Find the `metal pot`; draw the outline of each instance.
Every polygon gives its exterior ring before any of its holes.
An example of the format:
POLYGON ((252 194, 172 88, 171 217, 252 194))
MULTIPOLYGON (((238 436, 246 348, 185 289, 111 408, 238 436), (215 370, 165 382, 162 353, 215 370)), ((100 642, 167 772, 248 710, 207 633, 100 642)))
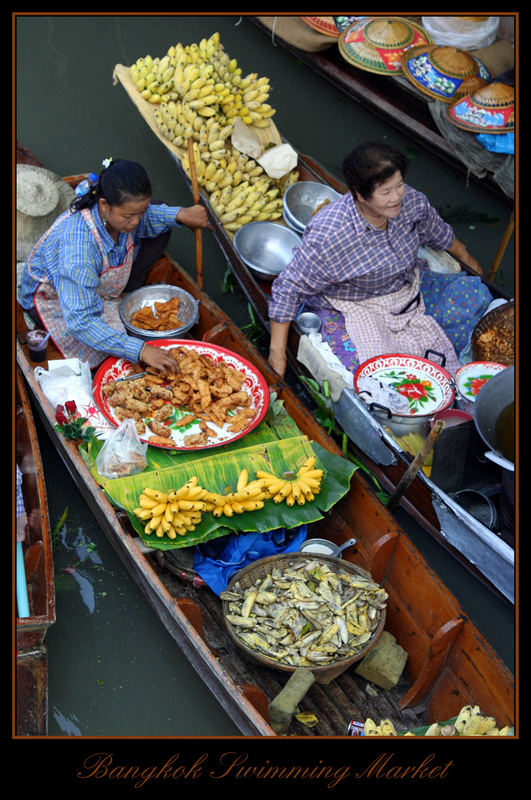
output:
POLYGON ((485 455, 508 469, 514 469, 514 366, 510 366, 489 379, 479 391, 474 406, 474 422, 481 437, 491 450, 485 455))
POLYGON ((444 355, 435 351, 427 350, 423 358, 402 354, 389 354, 366 361, 356 371, 354 380, 356 391, 360 392, 358 380, 365 374, 371 375, 371 370, 375 370, 372 374, 377 377, 379 370, 387 365, 392 366, 399 366, 403 360, 405 366, 409 364, 423 366, 428 370, 427 376, 444 384, 446 388, 442 390, 444 398, 438 407, 425 414, 409 414, 399 413, 382 404, 366 399, 369 411, 378 421, 382 426, 390 430, 393 435, 401 437, 410 433, 420 434, 425 438, 428 434, 436 413, 450 407, 455 398, 455 386, 452 376, 444 370, 446 360, 444 355), (441 359, 440 367, 430 356, 435 356, 441 359))

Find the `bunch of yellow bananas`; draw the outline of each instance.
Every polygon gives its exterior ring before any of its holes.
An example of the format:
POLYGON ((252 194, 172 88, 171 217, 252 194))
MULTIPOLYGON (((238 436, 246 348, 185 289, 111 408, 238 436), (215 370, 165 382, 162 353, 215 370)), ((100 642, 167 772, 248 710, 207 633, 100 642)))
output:
POLYGON ((197 476, 192 477, 178 489, 165 492, 149 487, 144 488, 139 497, 139 506, 132 511, 136 517, 145 523, 144 532, 148 535, 153 533, 161 539, 165 535, 172 539, 194 530, 201 521, 203 513, 210 512, 217 518, 224 516, 229 517, 249 511, 259 510, 264 507, 264 501, 272 499, 276 503, 284 501, 291 507, 296 503, 302 505, 314 499, 319 492, 323 470, 314 469, 316 458, 311 456, 301 465, 294 480, 287 480, 266 472, 256 471, 256 479, 249 481, 249 474, 246 468, 241 469, 237 481, 235 491, 225 493, 211 492, 199 485, 197 476))
POLYGON ((322 469, 314 469, 316 458, 312 456, 306 460, 297 472, 294 479, 287 479, 265 471, 256 471, 257 478, 262 479, 264 488, 267 494, 267 498, 276 503, 284 502, 291 507, 296 503, 301 506, 307 502, 311 502, 321 490, 322 469))
MULTIPOLYGON (((514 729, 509 725, 499 728, 494 717, 483 713, 478 705, 465 705, 461 709, 454 723, 442 724, 438 722, 432 723, 427 729, 424 735, 427 736, 510 736, 514 735, 514 729)), ((415 734, 411 732, 407 732, 404 736, 414 736, 415 734)))
POLYGON ((263 489, 263 482, 259 480, 248 482, 248 472, 245 468, 241 470, 237 483, 235 492, 224 494, 208 492, 205 496, 205 500, 214 517, 220 517, 223 515, 230 517, 248 511, 258 510, 264 506, 264 500, 267 496, 263 489))
POLYGON ((175 70, 175 66, 170 55, 166 54, 163 58, 153 58, 149 54, 138 59, 130 68, 130 76, 135 86, 143 98, 153 104, 158 104, 166 100, 177 100, 180 94, 175 90, 173 77, 175 70))
POLYGON ((229 57, 220 41, 219 32, 185 47, 181 42, 171 47, 163 57, 154 59, 149 55, 139 58, 130 68, 131 79, 143 98, 154 105, 169 100, 181 99, 202 118, 217 117, 224 125, 229 123, 238 116, 247 124, 265 128, 276 111, 268 102, 271 89, 268 77, 258 77, 257 73, 250 73, 244 77, 236 59, 229 57))
POLYGON ((364 724, 364 736, 397 736, 398 734, 392 721, 387 718, 381 720, 378 726, 371 718, 367 718, 364 724))
MULTIPOLYGON (((206 144, 193 142, 193 147, 195 166, 198 182, 209 194, 209 202, 213 211, 220 220, 224 228, 231 234, 250 221, 273 220, 282 218, 282 199, 287 187, 297 180, 299 175, 296 169, 280 180, 269 177, 255 160, 240 152, 230 145, 213 153, 209 149, 212 145, 207 140, 206 144)), ((190 178, 191 174, 188 154, 184 153, 181 158, 184 171, 190 178)))
POLYGON ((166 535, 171 539, 175 539, 179 535, 184 535, 189 531, 193 531, 201 520, 203 511, 208 510, 208 504, 202 501, 208 492, 198 485, 197 477, 194 476, 177 490, 173 490, 167 493, 148 487, 144 489, 139 498, 139 507, 135 508, 133 512, 140 520, 147 521, 143 531, 149 535, 154 532, 160 538, 166 535))

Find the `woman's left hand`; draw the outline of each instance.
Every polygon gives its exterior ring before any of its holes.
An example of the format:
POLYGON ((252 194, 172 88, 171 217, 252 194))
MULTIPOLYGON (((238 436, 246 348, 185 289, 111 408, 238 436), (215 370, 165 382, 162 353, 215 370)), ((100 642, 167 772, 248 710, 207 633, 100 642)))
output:
POLYGON ((190 207, 185 207, 181 208, 176 217, 176 221, 190 228, 204 228, 211 229, 206 209, 203 205, 197 204, 190 207))
POLYGON ((467 266, 474 272, 481 276, 483 275, 483 270, 478 262, 467 250, 464 244, 455 237, 452 246, 448 248, 448 252, 467 266))

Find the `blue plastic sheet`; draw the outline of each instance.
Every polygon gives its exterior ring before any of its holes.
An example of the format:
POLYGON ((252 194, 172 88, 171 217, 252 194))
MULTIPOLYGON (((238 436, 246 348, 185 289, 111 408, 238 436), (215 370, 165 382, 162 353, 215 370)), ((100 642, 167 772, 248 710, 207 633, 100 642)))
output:
POLYGON ((476 134, 477 141, 490 152, 510 154, 514 154, 514 133, 498 134, 486 134, 476 134))
POLYGON ((263 533, 254 532, 243 534, 233 533, 221 538, 195 546, 193 568, 217 595, 226 589, 231 578, 235 573, 252 562, 262 558, 288 552, 297 552, 307 536, 307 527, 305 524, 291 530, 277 529, 263 533))

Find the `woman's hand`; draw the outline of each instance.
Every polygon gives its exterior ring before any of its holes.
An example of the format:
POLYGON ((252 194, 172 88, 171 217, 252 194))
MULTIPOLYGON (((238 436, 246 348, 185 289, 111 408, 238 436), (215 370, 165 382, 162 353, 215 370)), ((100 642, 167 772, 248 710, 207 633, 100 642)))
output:
POLYGON ((211 229, 212 226, 209 223, 206 209, 202 204, 197 204, 190 207, 184 207, 180 209, 176 217, 176 221, 190 228, 204 228, 211 229))
POLYGON ((270 350, 268 361, 272 368, 282 377, 284 376, 286 368, 286 355, 285 351, 276 351, 270 350))
POLYGON ((270 328, 271 332, 270 345, 270 349, 268 361, 275 371, 283 378, 286 368, 286 353, 287 341, 290 324, 290 322, 286 322, 280 323, 270 319, 270 328))
POLYGON ((483 270, 477 260, 469 254, 464 244, 455 237, 452 247, 448 248, 448 252, 468 267, 474 272, 481 276, 483 275, 483 270))
POLYGON ((166 350, 147 343, 142 349, 139 360, 145 365, 153 368, 159 372, 165 377, 171 374, 176 374, 179 370, 177 362, 173 356, 166 350))

